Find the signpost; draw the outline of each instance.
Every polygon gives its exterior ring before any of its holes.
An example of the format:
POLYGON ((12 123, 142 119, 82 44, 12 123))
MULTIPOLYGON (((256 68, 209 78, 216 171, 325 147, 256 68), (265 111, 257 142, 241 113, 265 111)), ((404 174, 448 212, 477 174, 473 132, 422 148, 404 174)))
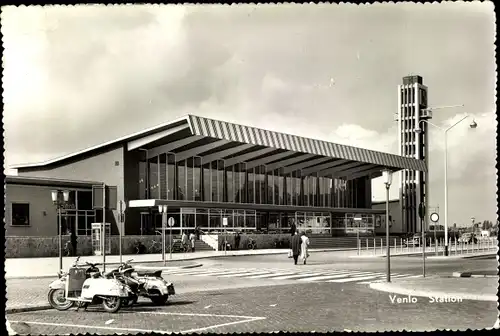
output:
POLYGON ((161 234, 162 238, 162 259, 165 266, 166 264, 166 241, 165 237, 166 231, 166 219, 168 206, 166 205, 160 205, 159 204, 158 209, 161 214, 162 230, 161 234))
POLYGON ((226 228, 228 224, 228 220, 225 216, 222 223, 224 227, 224 251, 226 255, 227 253, 227 237, 226 228))
POLYGON ((435 255, 439 254, 438 253, 438 249, 436 237, 436 228, 437 224, 439 221, 439 214, 435 212, 434 212, 430 215, 430 219, 434 224, 434 235, 435 241, 434 239, 435 245, 435 255))
POLYGON ((354 218, 354 220, 357 224, 356 232, 357 236, 357 241, 358 255, 360 255, 360 238, 359 236, 360 224, 362 220, 362 219, 361 215, 356 215, 354 218))
POLYGON ((119 230, 119 247, 120 263, 122 263, 122 245, 124 226, 125 218, 124 213, 126 209, 126 202, 120 199, 119 204, 119 221, 120 225, 119 230))
POLYGON ((168 220, 168 224, 170 228, 170 241, 169 243, 170 247, 169 252, 170 250, 170 258, 172 261, 172 227, 174 226, 175 222, 174 218, 172 217, 171 216, 168 220))
POLYGON ((422 247, 423 267, 423 276, 424 278, 426 274, 425 263, 425 249, 426 245, 425 232, 425 228, 424 223, 426 208, 424 203, 420 203, 419 208, 418 210, 421 224, 421 243, 422 247))

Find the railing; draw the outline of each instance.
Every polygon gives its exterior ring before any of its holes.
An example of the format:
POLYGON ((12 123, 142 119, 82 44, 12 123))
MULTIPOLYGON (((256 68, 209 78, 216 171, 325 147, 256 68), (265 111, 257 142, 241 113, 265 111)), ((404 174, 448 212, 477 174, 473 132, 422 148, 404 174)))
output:
MULTIPOLYGON (((448 247, 449 255, 463 255, 477 253, 483 253, 496 252, 498 248, 498 241, 496 237, 478 237, 473 241, 465 241, 455 238, 449 240, 448 247)), ((422 248, 421 239, 416 239, 394 238, 389 240, 391 255, 408 255, 422 253, 422 248)), ((385 255, 387 250, 386 238, 361 238, 357 240, 357 255, 385 255)), ((439 239, 427 238, 425 251, 429 255, 433 254, 436 256, 445 255, 445 242, 443 238, 439 239)))

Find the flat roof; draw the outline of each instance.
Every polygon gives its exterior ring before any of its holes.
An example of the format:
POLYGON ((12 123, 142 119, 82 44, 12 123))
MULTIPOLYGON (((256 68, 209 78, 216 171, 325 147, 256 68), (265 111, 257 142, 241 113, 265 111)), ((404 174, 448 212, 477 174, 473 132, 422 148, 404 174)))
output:
POLYGON ((67 159, 74 159, 78 156, 84 156, 105 148, 118 145, 128 145, 128 151, 135 150, 141 147, 158 144, 169 137, 173 137, 175 141, 152 148, 151 157, 161 152, 175 152, 177 160, 181 160, 189 155, 206 157, 206 161, 222 159, 227 160, 228 165, 234 165, 236 161, 250 163, 250 167, 254 167, 261 163, 266 164, 270 163, 273 167, 291 167, 304 170, 305 175, 318 172, 326 174, 340 172, 353 176, 372 175, 380 175, 382 169, 389 169, 395 171, 403 169, 426 171, 426 166, 424 161, 411 158, 314 139, 272 131, 191 115, 126 136, 58 158, 39 163, 20 164, 10 167, 16 169, 39 168, 55 164, 60 164, 67 159))
POLYGON ((71 180, 50 178, 38 177, 31 177, 10 175, 6 175, 5 180, 6 184, 36 185, 45 186, 50 186, 73 187, 88 187, 90 188, 94 185, 98 184, 102 184, 102 182, 91 181, 71 180))

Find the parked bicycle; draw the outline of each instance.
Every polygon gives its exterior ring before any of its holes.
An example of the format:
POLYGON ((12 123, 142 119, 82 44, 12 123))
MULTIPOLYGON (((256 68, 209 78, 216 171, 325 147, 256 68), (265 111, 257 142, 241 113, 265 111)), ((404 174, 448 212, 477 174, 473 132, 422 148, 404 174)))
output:
POLYGON ((257 248, 256 244, 255 240, 251 239, 253 238, 249 238, 249 241, 247 245, 248 249, 252 250, 257 248))
POLYGON ((136 241, 134 244, 134 250, 136 254, 145 254, 147 250, 143 243, 139 241, 136 241))

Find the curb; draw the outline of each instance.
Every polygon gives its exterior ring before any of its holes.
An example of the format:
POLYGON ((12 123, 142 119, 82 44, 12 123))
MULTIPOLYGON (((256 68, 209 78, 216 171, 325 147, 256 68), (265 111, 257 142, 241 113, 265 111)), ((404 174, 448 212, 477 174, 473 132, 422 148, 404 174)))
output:
MULTIPOLYGON (((183 266, 170 266, 172 267, 166 266, 155 267, 136 265, 136 268, 146 270, 152 269, 157 270, 168 270, 187 269, 199 267, 203 266, 203 264, 199 263, 194 263, 194 264, 183 266)), ((5 280, 10 280, 33 279, 57 278, 57 275, 42 275, 40 276, 14 276, 10 277, 6 275, 5 280)), ((107 266, 115 265, 119 265, 117 264, 107 264, 107 266)), ((153 261, 155 262, 162 262, 160 261, 153 261)), ((154 262, 152 261, 148 263, 152 263, 154 262)))
POLYGON ((402 295, 423 297, 432 298, 452 298, 465 300, 486 301, 497 301, 497 295, 475 295, 460 293, 431 292, 424 290, 416 290, 399 287, 384 283, 372 283, 368 285, 372 289, 385 292, 394 293, 402 295))
POLYGON ((42 305, 32 306, 27 307, 11 308, 6 308, 5 311, 6 314, 10 314, 26 312, 39 311, 44 310, 48 310, 53 308, 49 305, 44 305, 46 304, 42 305))
POLYGON ((453 272, 452 275, 453 277, 462 278, 494 278, 498 277, 498 275, 494 275, 478 274, 473 274, 470 272, 453 272))

